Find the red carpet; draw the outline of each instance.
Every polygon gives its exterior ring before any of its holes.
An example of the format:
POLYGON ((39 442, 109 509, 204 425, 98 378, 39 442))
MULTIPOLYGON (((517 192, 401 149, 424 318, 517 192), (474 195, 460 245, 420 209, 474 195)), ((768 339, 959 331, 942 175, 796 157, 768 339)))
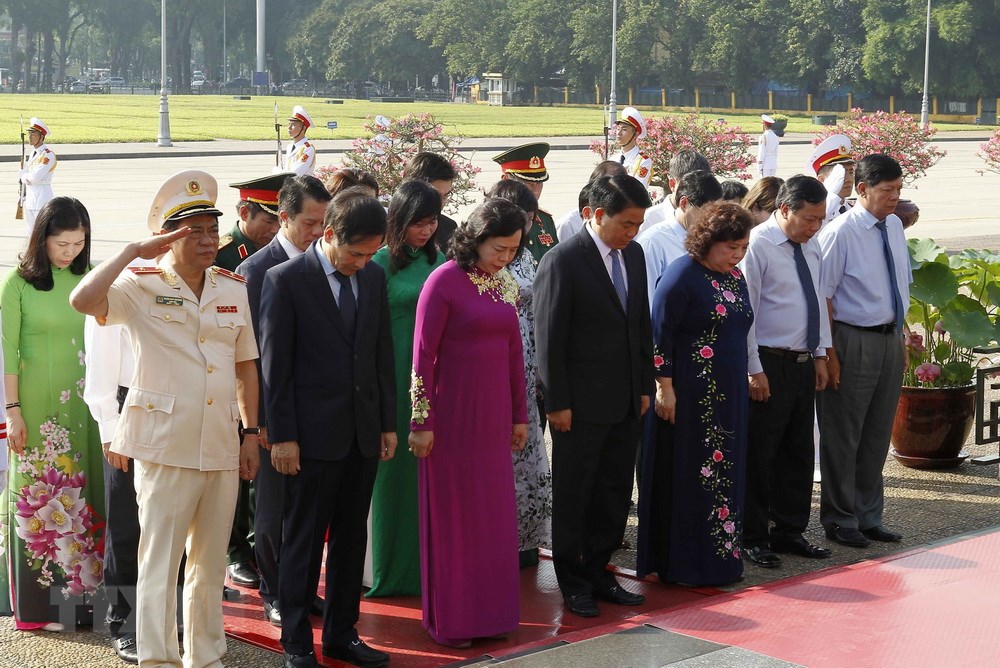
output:
MULTIPOLYGON (((504 641, 482 641, 465 650, 446 648, 433 642, 421 626, 421 603, 419 597, 362 599, 359 635, 369 644, 391 654, 391 666, 398 668, 439 666, 487 654, 498 656, 522 651, 530 647, 565 640, 575 641, 635 625, 628 620, 635 616, 700 601, 716 590, 683 589, 630 579, 628 587, 646 595, 647 604, 634 608, 603 604, 601 617, 586 619, 565 612, 550 559, 542 559, 539 567, 522 570, 521 625, 504 641)), ((242 601, 224 604, 226 633, 238 639, 277 652, 281 651, 279 629, 270 625, 263 617, 262 604, 256 590, 242 589, 242 601)), ((321 620, 314 618, 314 635, 317 652, 320 644, 321 620)), ((324 665, 347 665, 327 659, 324 665)))
POLYGON ((849 566, 831 569, 707 599, 668 612, 633 620, 711 641, 736 646, 814 668, 833 667, 895 667, 1000 666, 1000 639, 997 632, 1000 615, 1000 530, 849 566))

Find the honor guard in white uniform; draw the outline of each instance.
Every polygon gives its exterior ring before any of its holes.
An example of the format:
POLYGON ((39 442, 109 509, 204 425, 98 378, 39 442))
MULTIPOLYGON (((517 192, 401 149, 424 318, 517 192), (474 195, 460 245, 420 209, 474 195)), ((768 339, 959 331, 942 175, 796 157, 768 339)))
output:
POLYGON ((779 145, 779 138, 771 128, 775 121, 772 117, 766 114, 761 114, 762 130, 758 143, 757 165, 760 178, 767 176, 775 176, 777 167, 777 156, 779 145))
POLYGON ((19 171, 19 180, 23 185, 25 190, 23 206, 27 233, 30 237, 38 213, 45 204, 55 196, 51 187, 53 174, 58 162, 56 155, 45 142, 50 130, 41 119, 32 116, 27 132, 32 150, 25 159, 24 168, 19 171))
POLYGON ((847 199, 854 192, 854 173, 856 160, 852 152, 852 144, 850 138, 843 134, 835 134, 825 139, 816 146, 809 157, 805 173, 813 172, 826 188, 828 193, 824 225, 848 210, 851 206, 847 199))
POLYGON ((149 217, 161 223, 162 233, 131 244, 89 273, 70 296, 72 306, 103 324, 123 324, 129 333, 136 364, 109 451, 133 460, 140 532, 136 611, 139 666, 217 666, 226 650, 221 604, 226 568, 226 548, 231 529, 239 478, 252 479, 258 465, 258 378, 254 361, 258 355, 243 278, 213 265, 218 244, 217 183, 209 174, 191 169, 166 180, 153 202, 149 217), (185 631, 183 665, 177 643, 176 598, 179 564, 186 548, 183 613, 185 631), (151 259, 163 255, 155 267, 125 269, 138 258, 151 259), (241 446, 237 426, 241 418, 246 426, 241 446))
POLYGON ((306 132, 312 125, 311 118, 303 107, 297 105, 293 107, 292 114, 288 119, 288 133, 293 142, 286 149, 283 158, 283 167, 285 172, 293 172, 299 175, 313 175, 315 170, 316 158, 315 146, 307 139, 306 132))
POLYGON ((640 150, 636 142, 645 136, 646 132, 644 119, 638 110, 633 107, 626 107, 621 110, 619 119, 614 122, 618 130, 618 142, 621 147, 621 153, 617 159, 625 167, 628 174, 639 180, 648 187, 652 172, 652 159, 640 150))

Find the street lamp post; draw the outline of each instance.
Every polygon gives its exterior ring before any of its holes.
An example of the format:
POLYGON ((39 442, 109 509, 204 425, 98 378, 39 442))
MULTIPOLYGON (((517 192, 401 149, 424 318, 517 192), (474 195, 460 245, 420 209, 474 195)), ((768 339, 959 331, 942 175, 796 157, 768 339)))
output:
POLYGON ((931 0, 927 0, 925 43, 925 59, 924 68, 923 91, 921 110, 921 126, 926 129, 929 124, 928 95, 929 67, 929 53, 930 31, 931 9, 931 0))
POLYGON ((171 147, 172 143, 170 134, 168 100, 167 77, 167 48, 166 44, 167 32, 166 7, 166 0, 161 0, 161 79, 158 138, 157 147, 171 147))
POLYGON ((605 136, 605 154, 604 159, 607 160, 609 152, 609 138, 611 129, 617 117, 616 88, 617 48, 617 0, 612 0, 612 35, 610 93, 608 100, 608 118, 606 119, 605 136))

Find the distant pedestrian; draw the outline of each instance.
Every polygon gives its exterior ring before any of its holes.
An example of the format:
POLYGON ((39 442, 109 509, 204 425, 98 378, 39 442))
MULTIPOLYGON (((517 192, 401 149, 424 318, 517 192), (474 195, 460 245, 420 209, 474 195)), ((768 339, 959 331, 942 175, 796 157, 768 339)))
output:
POLYGON ((51 185, 53 175, 58 163, 56 155, 45 142, 49 135, 49 128, 40 118, 32 117, 29 122, 27 134, 32 150, 25 159, 24 166, 19 173, 19 181, 23 184, 25 191, 23 204, 27 235, 30 237, 35 221, 40 210, 54 195, 51 185))

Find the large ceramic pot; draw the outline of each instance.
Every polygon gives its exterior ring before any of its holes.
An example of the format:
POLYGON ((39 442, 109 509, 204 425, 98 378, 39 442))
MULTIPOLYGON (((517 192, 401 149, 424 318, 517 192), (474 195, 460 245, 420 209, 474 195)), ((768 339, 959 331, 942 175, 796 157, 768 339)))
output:
POLYGON ((966 387, 943 388, 903 387, 894 420, 892 432, 893 456, 902 464, 911 468, 932 469, 951 468, 959 465, 969 456, 961 450, 971 431, 975 412, 976 387, 971 385, 966 387))
POLYGON ((901 220, 904 229, 914 226, 919 218, 920 211, 918 206, 911 200, 902 200, 901 198, 898 202, 894 212, 901 220))

